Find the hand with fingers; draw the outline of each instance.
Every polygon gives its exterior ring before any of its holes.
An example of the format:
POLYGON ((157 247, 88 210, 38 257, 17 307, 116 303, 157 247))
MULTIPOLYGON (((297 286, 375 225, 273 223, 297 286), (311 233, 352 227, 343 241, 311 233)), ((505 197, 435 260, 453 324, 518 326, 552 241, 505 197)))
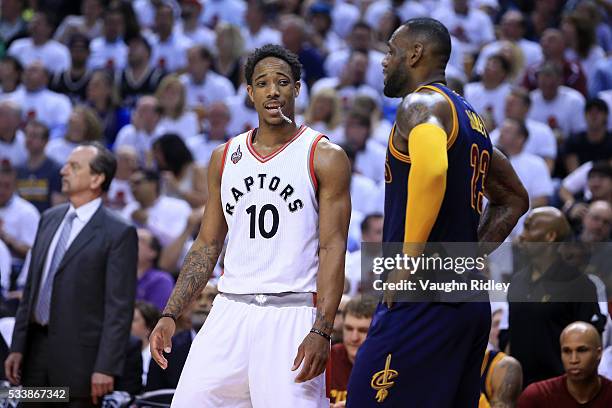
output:
POLYGON ((165 370, 167 368, 168 362, 162 353, 171 353, 172 344, 171 339, 174 334, 176 329, 176 325, 173 319, 169 317, 162 317, 157 324, 150 336, 150 351, 152 357, 161 368, 165 370))
POLYGON ((11 352, 5 361, 5 373, 6 377, 10 382, 11 384, 16 385, 20 384, 21 378, 21 365, 22 367, 23 354, 18 352, 11 352))
POLYGON ((111 376, 102 373, 94 372, 91 379, 91 395, 93 404, 97 405, 99 400, 100 402, 105 395, 111 393, 114 389, 114 378, 111 376))
POLYGON ((310 332, 305 338, 298 348, 297 354, 294 360, 292 371, 297 370, 302 364, 302 368, 295 379, 296 384, 308 381, 323 373, 326 366, 330 351, 330 341, 321 335, 310 332))

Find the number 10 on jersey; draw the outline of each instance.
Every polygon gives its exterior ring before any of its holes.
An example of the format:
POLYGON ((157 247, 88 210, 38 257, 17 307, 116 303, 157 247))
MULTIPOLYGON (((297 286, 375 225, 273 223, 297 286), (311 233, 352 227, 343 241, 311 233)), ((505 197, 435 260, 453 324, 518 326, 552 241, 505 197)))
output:
POLYGON ((258 229, 260 236, 266 239, 272 238, 277 232, 279 224, 279 213, 277 208, 271 204, 265 204, 260 208, 258 213, 256 205, 252 205, 245 210, 250 217, 250 233, 249 235, 251 239, 256 239, 256 229, 258 229), (267 213, 271 213, 272 221, 272 226, 268 231, 266 228, 266 219, 269 217, 267 213))

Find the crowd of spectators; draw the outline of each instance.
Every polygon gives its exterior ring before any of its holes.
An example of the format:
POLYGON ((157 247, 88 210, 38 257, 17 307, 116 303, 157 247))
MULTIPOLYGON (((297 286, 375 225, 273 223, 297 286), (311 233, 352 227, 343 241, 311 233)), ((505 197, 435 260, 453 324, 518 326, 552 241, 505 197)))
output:
MULTIPOLYGON (((452 55, 446 72, 449 86, 468 100, 483 118, 493 143, 506 154, 530 196, 531 208, 553 206, 537 219, 522 218, 508 240, 530 239, 556 242, 534 234, 534 224, 544 219, 547 229, 558 228, 551 219, 568 219, 563 235, 585 243, 610 242, 612 215, 612 4, 604 0, 143 0, 26 1, 2 0, 0 14, 0 279, 4 316, 14 315, 27 274, 28 252, 34 241, 40 213, 62 202, 60 170, 72 150, 80 144, 97 141, 112 149, 118 162, 117 172, 104 203, 138 228, 139 247, 137 299, 132 334, 142 340, 142 389, 172 388, 178 380, 177 368, 163 372, 149 365, 147 338, 169 296, 183 258, 197 230, 207 198, 206 171, 212 150, 232 137, 257 125, 257 115, 246 91, 242 64, 249 52, 267 43, 280 44, 297 54, 303 67, 302 90, 296 101, 296 121, 311 126, 345 148, 352 165, 352 209, 346 267, 346 297, 356 297, 362 290, 361 258, 375 255, 359 243, 382 241, 385 151, 398 100, 383 96, 382 62, 391 33, 409 17, 432 16, 447 26, 452 36, 452 55), (153 372, 158 387, 146 381, 153 372)), ((212 284, 188 315, 175 348, 179 374, 182 345, 189 349, 194 329, 203 323, 216 289, 212 284)), ((612 281, 600 278, 599 301, 605 303, 612 293, 612 281)), ((611 325, 606 306, 602 306, 600 331, 611 325)), ((501 331, 508 330, 508 307, 504 308, 501 331)), ((573 320, 557 323, 555 347, 561 330, 573 320)), ((358 319, 371 318, 371 312, 356 311, 358 319)), ((551 374, 562 374, 560 358, 551 374)), ((214 274, 218 276, 224 267, 222 258, 214 274)), ((603 348, 612 346, 604 335, 603 348)), ((609 375, 612 366, 601 367, 609 375)))

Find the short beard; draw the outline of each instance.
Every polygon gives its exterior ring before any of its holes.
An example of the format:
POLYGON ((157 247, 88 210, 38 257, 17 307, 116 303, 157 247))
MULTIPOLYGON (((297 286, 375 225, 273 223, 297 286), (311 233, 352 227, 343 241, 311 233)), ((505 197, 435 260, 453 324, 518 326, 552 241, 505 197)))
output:
POLYGON ((402 68, 395 68, 397 69, 388 75, 383 91, 385 96, 393 98, 402 97, 406 96, 406 89, 408 85, 408 75, 404 72, 402 72, 402 68))

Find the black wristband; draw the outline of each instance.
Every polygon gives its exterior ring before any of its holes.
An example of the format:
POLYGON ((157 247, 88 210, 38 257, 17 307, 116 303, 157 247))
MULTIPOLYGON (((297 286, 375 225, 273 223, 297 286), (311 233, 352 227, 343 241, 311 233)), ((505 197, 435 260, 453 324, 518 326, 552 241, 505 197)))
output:
POLYGON ((314 328, 313 328, 309 331, 312 333, 314 333, 321 336, 325 338, 326 340, 331 341, 331 336, 325 333, 324 332, 314 328))
POLYGON ((177 318, 174 314, 170 313, 163 313, 162 315, 161 313, 160 319, 164 317, 166 317, 171 318, 176 324, 177 318))

